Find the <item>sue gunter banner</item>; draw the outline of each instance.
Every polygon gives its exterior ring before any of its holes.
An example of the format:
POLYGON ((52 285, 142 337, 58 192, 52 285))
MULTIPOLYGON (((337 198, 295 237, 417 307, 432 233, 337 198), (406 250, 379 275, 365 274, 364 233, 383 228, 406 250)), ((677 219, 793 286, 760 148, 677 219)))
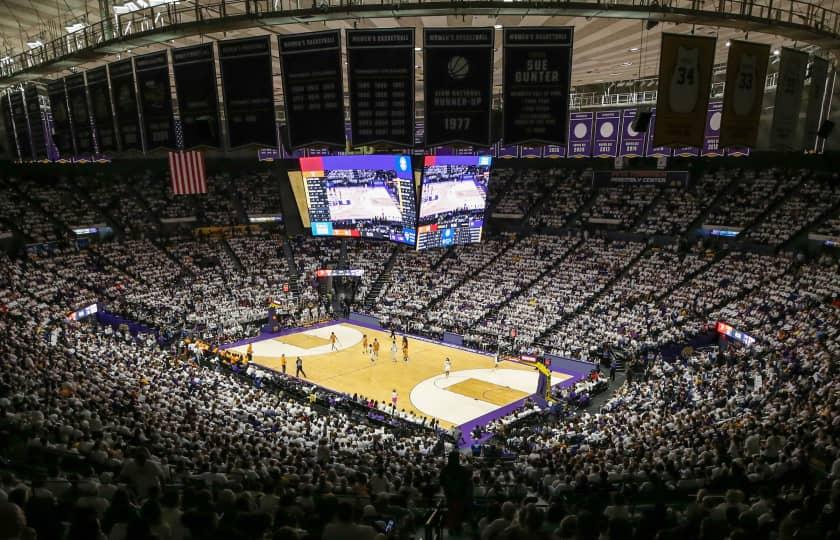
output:
POLYGON ((732 40, 729 48, 720 131, 720 148, 732 146, 743 147, 755 147, 758 134, 770 49, 769 45, 732 40))
POLYGON ((774 149, 783 150, 794 150, 798 141, 796 136, 801 106, 808 61, 808 53, 789 48, 782 48, 774 106, 774 114, 771 129, 771 145, 774 149))
POLYGON ((663 33, 660 58, 658 95, 656 108, 657 112, 657 127, 653 142, 655 146, 668 145, 672 146, 685 145, 700 147, 703 142, 714 60, 716 38, 699 36, 663 33))
POLYGON ((504 68, 503 91, 504 139, 507 144, 518 144, 531 142, 557 145, 566 143, 566 124, 568 118, 572 57, 573 27, 556 27, 552 28, 505 28, 503 36, 504 48, 503 64, 504 68))

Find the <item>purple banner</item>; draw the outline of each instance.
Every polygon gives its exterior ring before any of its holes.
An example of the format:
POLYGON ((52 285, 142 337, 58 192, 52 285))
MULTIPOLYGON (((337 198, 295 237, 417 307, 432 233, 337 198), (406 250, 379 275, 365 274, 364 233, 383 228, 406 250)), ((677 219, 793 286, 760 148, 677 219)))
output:
POLYGON ((592 153, 592 138, 593 116, 592 112, 574 113, 570 115, 568 146, 568 157, 579 158, 590 157, 592 153))
POLYGON ((723 106, 723 102, 711 102, 708 109, 705 129, 704 142, 702 151, 702 155, 708 157, 718 157, 723 155, 723 150, 720 146, 720 131, 723 106))
POLYGON ((507 146, 500 143, 498 153, 498 157, 503 158, 515 158, 519 157, 519 146, 514 145, 510 146, 507 146))
POLYGON ((681 146, 673 149, 673 155, 677 157, 695 157, 699 156, 700 152, 700 148, 691 146, 681 146))
POLYGON ((543 146, 530 146, 524 145, 520 147, 520 157, 525 158, 541 158, 543 155, 543 146))
POLYGON ((655 129, 656 117, 656 109, 652 107, 651 112, 652 114, 650 120, 648 130, 647 151, 645 155, 648 157, 654 157, 658 158, 671 156, 671 148, 666 146, 654 147, 653 145, 653 141, 655 129))
POLYGON ((595 139, 594 148, 594 156, 601 158, 615 158, 618 154, 618 147, 619 125, 621 121, 621 111, 604 111, 602 112, 597 112, 595 118, 595 128, 594 135, 595 139))
POLYGON ((644 156, 645 144, 645 133, 639 133, 632 129, 632 124, 635 118, 637 111, 636 109, 627 109, 623 111, 621 121, 621 131, 620 156, 631 158, 640 157, 644 156))
POLYGON ((732 157, 745 157, 750 155, 750 148, 746 147, 730 147, 726 149, 726 155, 732 157))
POLYGON ((548 158, 557 159, 566 157, 566 149, 564 146, 556 145, 548 145, 544 147, 543 157, 548 158))

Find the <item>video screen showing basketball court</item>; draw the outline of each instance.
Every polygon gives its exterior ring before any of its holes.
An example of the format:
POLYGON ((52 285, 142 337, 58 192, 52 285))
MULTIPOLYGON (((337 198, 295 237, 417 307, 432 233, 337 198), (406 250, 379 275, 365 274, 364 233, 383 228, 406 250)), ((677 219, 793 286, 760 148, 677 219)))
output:
MULTIPOLYGON (((296 357, 302 357, 305 380, 319 386, 351 396, 355 395, 390 404, 393 390, 398 392, 397 410, 411 412, 419 418, 437 419, 444 428, 459 426, 463 430, 477 424, 483 425, 516 409, 537 390, 538 374, 533 366, 505 359, 496 369, 494 355, 415 336, 408 336, 408 362, 403 359, 402 334, 397 334, 396 352, 392 353, 390 333, 382 329, 344 320, 263 335, 226 346, 227 350, 245 355, 249 344, 253 347, 253 363, 278 372, 282 371, 280 355, 285 354, 287 362, 287 375, 294 376, 296 357), (376 339, 380 345, 378 359, 373 361, 363 345, 366 336, 369 346, 376 339), (451 360, 451 371, 448 377, 444 373, 445 358, 451 360), (334 348, 330 338, 333 332, 337 338, 334 348)), ((555 385, 571 385, 586 374, 585 365, 579 373, 552 372, 550 384, 555 385)))

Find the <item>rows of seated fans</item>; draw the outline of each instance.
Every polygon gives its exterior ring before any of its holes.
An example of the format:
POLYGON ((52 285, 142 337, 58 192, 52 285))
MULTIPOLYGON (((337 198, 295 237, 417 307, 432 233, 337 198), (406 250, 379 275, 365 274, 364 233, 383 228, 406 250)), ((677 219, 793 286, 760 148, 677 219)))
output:
POLYGON ((685 233, 689 225, 707 209, 725 189, 731 181, 731 176, 718 172, 703 175, 697 182, 687 187, 665 187, 657 201, 635 228, 635 232, 651 235, 661 234, 668 235, 677 235, 685 233))
POLYGON ((720 199, 717 204, 706 217, 705 223, 716 225, 725 225, 742 228, 752 225, 768 208, 777 198, 787 195, 795 187, 805 174, 805 172, 789 173, 778 170, 758 172, 748 170, 737 176, 728 188, 726 196, 720 199))
POLYGON ((545 192, 542 204, 529 218, 530 225, 537 227, 547 227, 553 229, 559 229, 568 225, 578 225, 570 221, 581 209, 592 194, 589 187, 591 183, 583 179, 579 171, 568 171, 560 169, 553 169, 548 171, 544 178, 545 186, 545 192))

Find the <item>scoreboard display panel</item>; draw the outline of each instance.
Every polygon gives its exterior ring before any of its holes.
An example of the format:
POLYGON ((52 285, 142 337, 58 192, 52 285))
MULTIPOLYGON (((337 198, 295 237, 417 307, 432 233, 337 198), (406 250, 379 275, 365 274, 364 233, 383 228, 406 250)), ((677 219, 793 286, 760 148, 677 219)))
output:
POLYGON ((417 249, 420 250, 462 244, 477 243, 481 241, 492 160, 492 156, 425 156, 422 181, 420 207, 417 234, 417 249))
POLYGON ((300 158, 300 164, 313 236, 336 236, 384 239, 414 246, 416 241, 416 200, 411 157, 407 155, 360 155, 356 156, 331 156, 300 158))

